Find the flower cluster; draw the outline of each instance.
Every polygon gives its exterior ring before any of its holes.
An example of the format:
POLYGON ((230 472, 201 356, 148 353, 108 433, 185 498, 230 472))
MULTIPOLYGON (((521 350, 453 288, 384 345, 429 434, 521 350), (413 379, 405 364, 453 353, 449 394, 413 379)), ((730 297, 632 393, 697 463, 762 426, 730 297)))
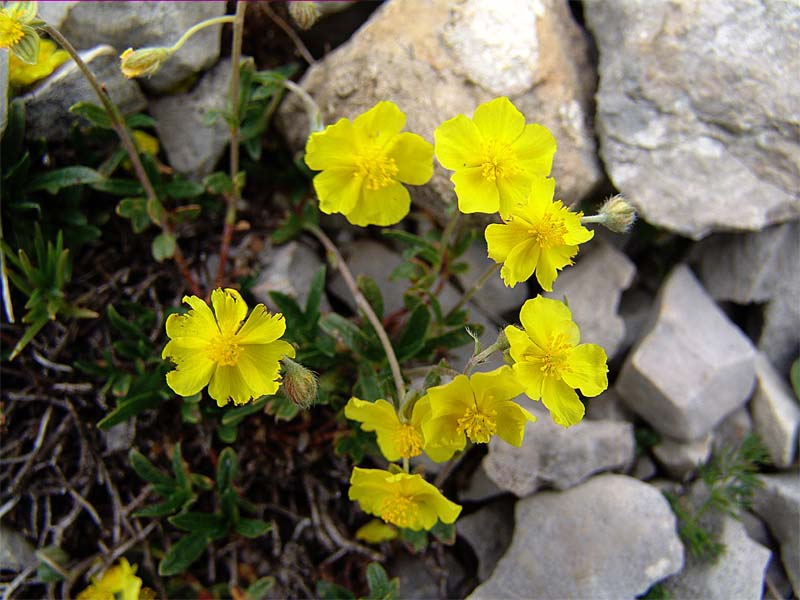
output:
POLYGON ((13 56, 25 63, 33 65, 37 64, 40 44, 40 39, 35 29, 43 23, 37 19, 38 2, 32 1, 17 1, 6 3, 0 10, 0 48, 7 48, 13 56))
POLYGON ((136 576, 137 565, 131 566, 126 558, 121 558, 118 564, 107 569, 100 578, 92 578, 92 583, 77 595, 77 600, 112 600, 117 597, 126 600, 148 600, 156 598, 154 590, 142 587, 142 580, 136 576))

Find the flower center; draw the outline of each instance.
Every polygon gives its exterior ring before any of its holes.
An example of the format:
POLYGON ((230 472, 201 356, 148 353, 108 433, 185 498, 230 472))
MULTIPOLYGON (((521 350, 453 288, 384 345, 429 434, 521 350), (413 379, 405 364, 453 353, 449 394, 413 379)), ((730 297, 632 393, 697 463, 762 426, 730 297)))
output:
POLYGON ((484 179, 491 181, 514 175, 520 171, 516 154, 509 145, 492 140, 484 146, 481 162, 481 173, 484 179))
POLYGON ((235 335, 226 335, 218 334, 211 342, 208 349, 209 358, 220 365, 233 366, 237 364, 241 351, 240 347, 236 341, 235 335))
POLYGON ((404 424, 394 433, 394 440, 399 450, 402 457, 408 458, 420 455, 422 451, 423 442, 422 438, 417 430, 414 426, 408 424, 404 424))
POLYGON ((356 159, 357 168, 355 175, 363 178, 368 189, 373 190, 381 189, 387 186, 394 181, 399 170, 394 159, 386 156, 382 149, 374 146, 365 149, 356 159))
POLYGON ((10 48, 19 42, 24 36, 24 32, 21 25, 18 21, 11 17, 3 10, 0 14, 0 48, 10 48))
POLYGON ((488 443, 491 437, 496 431, 497 427, 495 418, 496 416, 496 411, 491 411, 483 412, 476 408, 471 407, 457 420, 458 429, 464 432, 473 442, 480 443, 488 443))
POLYGON ((561 378, 562 373, 567 370, 567 362, 571 348, 571 346, 564 338, 562 334, 557 334, 552 337, 548 346, 545 350, 544 354, 537 357, 541 363, 541 370, 546 377, 561 378))
POLYGON ((392 496, 386 497, 381 504, 380 514, 384 521, 395 525, 402 528, 407 528, 413 525, 418 521, 419 513, 419 508, 413 499, 398 493, 392 496))
POLYGON ((545 214, 540 221, 527 230, 527 233, 533 237, 541 248, 546 249, 564 245, 564 238, 567 233, 567 229, 563 220, 552 214, 545 214))

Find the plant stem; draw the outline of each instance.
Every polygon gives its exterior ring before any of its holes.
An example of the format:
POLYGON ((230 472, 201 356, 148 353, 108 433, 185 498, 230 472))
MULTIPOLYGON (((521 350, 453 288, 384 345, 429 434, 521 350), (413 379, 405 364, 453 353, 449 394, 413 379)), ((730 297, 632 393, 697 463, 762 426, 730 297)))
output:
POLYGON ((504 335, 501 334, 495 342, 478 354, 471 357, 465 366, 464 374, 469 375, 474 368, 486 360, 495 352, 504 350, 508 347, 508 343, 504 335))
POLYGON ((239 137, 240 129, 239 98, 240 68, 244 19, 247 3, 239 0, 236 4, 236 11, 233 23, 233 33, 231 57, 230 96, 230 178, 233 184, 233 192, 226 195, 227 205, 215 284, 216 287, 221 287, 224 281, 227 259, 236 217, 237 205, 241 197, 241 191, 237 183, 237 177, 240 165, 240 150, 239 137))
POLYGON ((209 19, 196 24, 186 31, 176 43, 168 49, 173 53, 177 52, 185 43, 190 37, 202 29, 211 26, 218 24, 232 23, 235 22, 235 17, 228 15, 209 19))
POLYGON ((324 246, 329 256, 333 256, 334 260, 330 261, 333 267, 339 269, 357 305, 365 314, 375 330, 384 349, 392 374, 396 388, 397 398, 394 406, 398 409, 405 396, 405 386, 398 361, 390 340, 382 324, 369 303, 360 291, 352 274, 338 249, 329 237, 317 225, 305 224, 304 228, 315 236, 324 246))
POLYGON ((581 224, 594 223, 603 224, 607 221, 606 216, 600 214, 596 215, 581 216, 580 220, 581 224))
POLYGON ((500 263, 496 263, 489 266, 473 285, 470 289, 466 291, 457 304, 449 311, 448 315, 451 315, 463 307, 485 284, 489 279, 500 267, 500 263))
POLYGON ((407 457, 403 457, 402 460, 402 464, 404 472, 408 474, 410 470, 409 467, 409 458, 407 457))
MULTIPOLYGON (((149 202, 154 203, 161 203, 141 162, 138 151, 123 117, 118 108, 111 99, 104 85, 100 83, 82 59, 72 44, 55 28, 49 24, 43 26, 42 30, 52 37, 71 57, 92 87, 110 119, 113 128, 119 137, 123 147, 128 155, 135 173, 141 184, 149 202)), ((185 259, 176 241, 176 246, 173 258, 178 266, 183 277, 192 293, 198 295, 202 293, 196 280, 189 270, 185 259)), ((174 236, 173 231, 163 210, 159 225, 164 232, 174 236)))

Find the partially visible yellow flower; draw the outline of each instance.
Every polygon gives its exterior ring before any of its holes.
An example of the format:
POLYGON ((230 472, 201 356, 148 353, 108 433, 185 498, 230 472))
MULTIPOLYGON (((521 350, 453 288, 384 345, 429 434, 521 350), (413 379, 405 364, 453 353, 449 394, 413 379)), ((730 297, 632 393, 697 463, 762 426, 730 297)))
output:
POLYGON ((385 226, 397 223, 408 214, 410 207, 410 194, 402 184, 422 185, 431 178, 433 171, 433 146, 415 133, 401 132, 407 118, 393 102, 383 101, 351 121, 344 118, 309 137, 306 147, 305 163, 312 169, 322 171, 314 177, 313 184, 320 202, 320 210, 326 214, 342 213, 350 223, 360 226, 375 225, 385 226))
POLYGON ((396 528, 377 519, 373 519, 358 529, 355 534, 355 537, 370 543, 376 544, 397 538, 398 532, 396 528))
POLYGON ((133 130, 132 135, 137 147, 140 152, 153 156, 157 155, 160 149, 159 141, 156 137, 140 130, 133 130))
POLYGON ((9 56, 9 83, 14 86, 21 87, 27 86, 48 76, 63 63, 69 59, 69 55, 65 50, 59 49, 52 40, 41 40, 38 57, 35 64, 29 64, 21 60, 12 52, 9 56))
POLYGON ((578 245, 591 239, 594 233, 581 225, 581 213, 573 213, 559 201, 553 202, 555 183, 553 178, 540 178, 533 182, 527 204, 514 207, 509 218, 504 218, 505 224, 489 224, 485 231, 489 257, 498 263, 502 263, 501 276, 506 285, 513 288, 516 284, 527 280, 535 271, 537 280, 544 290, 551 291, 558 271, 572 264, 572 258, 578 253, 578 245))
POLYGON ((512 400, 523 392, 523 387, 516 379, 510 367, 504 366, 487 373, 479 372, 470 376, 458 375, 449 383, 427 389, 431 409, 430 418, 423 423, 424 435, 431 445, 435 443, 461 449, 465 447, 467 438, 476 443, 487 443, 494 434, 510 444, 519 447, 522 443, 526 422, 537 420, 533 415, 512 400))
POLYGON ((164 62, 170 58, 173 52, 171 49, 162 47, 150 47, 134 50, 130 47, 120 55, 120 67, 121 71, 126 78, 150 77, 158 71, 164 62))
POLYGON ((376 432, 378 445, 385 458, 390 461, 396 461, 402 458, 409 458, 417 456, 423 452, 424 441, 421 422, 423 414, 418 408, 418 404, 414 406, 410 423, 401 423, 396 411, 390 403, 382 399, 371 402, 352 397, 345 407, 344 412, 347 418, 361 423, 361 430, 376 432))
POLYGON ((117 594, 123 600, 139 600, 142 580, 135 576, 137 565, 131 566, 125 558, 121 558, 118 564, 107 569, 99 579, 94 579, 90 585, 77 595, 77 600, 114 600, 117 594))
POLYGON ((350 480, 349 499, 358 502, 364 511, 399 527, 414 530, 430 530, 439 520, 447 524, 453 523, 461 512, 461 506, 452 502, 443 496, 440 491, 417 474, 411 475, 404 473, 393 474, 385 470, 354 468, 350 480))
POLYGON ((460 212, 500 213, 503 218, 508 218, 515 205, 525 202, 534 178, 549 176, 557 143, 548 129, 538 124, 526 124, 524 115, 505 97, 500 97, 481 105, 475 110, 472 119, 460 114, 437 127, 434 135, 436 157, 445 168, 456 172, 452 176, 460 212))
POLYGON ((36 64, 38 56, 40 39, 33 26, 40 22, 36 21, 38 2, 8 2, 0 10, 0 48, 8 48, 17 58, 29 64, 36 64))
POLYGON ((520 320, 524 330, 511 326, 506 327, 505 332, 510 345, 510 355, 514 361, 513 370, 528 396, 533 400, 541 399, 550 412, 554 422, 566 428, 579 422, 583 417, 585 409, 575 391, 576 387, 587 397, 597 396, 608 387, 607 370, 607 357, 603 348, 595 344, 580 344, 580 330, 573 320, 570 310, 562 302, 538 296, 525 302, 520 312, 520 320))
POLYGON ((245 322, 248 308, 239 291, 229 289, 214 289, 211 296, 213 310, 198 296, 184 296, 183 301, 192 307, 185 315, 170 315, 166 323, 166 332, 170 339, 162 353, 162 357, 175 363, 176 369, 167 374, 167 383, 177 394, 186 397, 196 394, 207 385, 209 394, 222 407, 231 399, 236 404, 243 404, 263 395, 274 395, 280 386, 280 359, 284 356, 295 357, 292 345, 279 339, 285 331, 285 322, 282 314, 271 315, 261 303, 257 305, 245 322))

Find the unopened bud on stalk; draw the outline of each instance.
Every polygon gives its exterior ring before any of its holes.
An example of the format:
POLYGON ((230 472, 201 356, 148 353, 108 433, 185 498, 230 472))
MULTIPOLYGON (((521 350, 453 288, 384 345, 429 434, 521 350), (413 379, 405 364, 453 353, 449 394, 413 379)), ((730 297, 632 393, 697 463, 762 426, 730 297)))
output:
POLYGON ((128 78, 145 77, 150 77, 158 71, 164 62, 168 60, 172 53, 171 49, 163 47, 152 47, 135 50, 130 48, 123 52, 120 57, 120 67, 123 75, 128 78))
POLYGON ((316 375, 311 371, 288 357, 284 356, 281 360, 284 368, 283 387, 286 394, 295 405, 305 410, 309 409, 314 403, 317 397, 318 389, 318 384, 316 375))
POLYGON ((599 211, 598 215, 602 217, 602 222, 604 226, 613 231, 619 233, 624 233, 628 231, 636 220, 636 210, 622 195, 614 195, 605 201, 599 211))
POLYGON ((313 1, 294 1, 288 3, 288 8, 290 16, 298 27, 303 30, 308 30, 314 25, 321 15, 318 3, 313 1))

